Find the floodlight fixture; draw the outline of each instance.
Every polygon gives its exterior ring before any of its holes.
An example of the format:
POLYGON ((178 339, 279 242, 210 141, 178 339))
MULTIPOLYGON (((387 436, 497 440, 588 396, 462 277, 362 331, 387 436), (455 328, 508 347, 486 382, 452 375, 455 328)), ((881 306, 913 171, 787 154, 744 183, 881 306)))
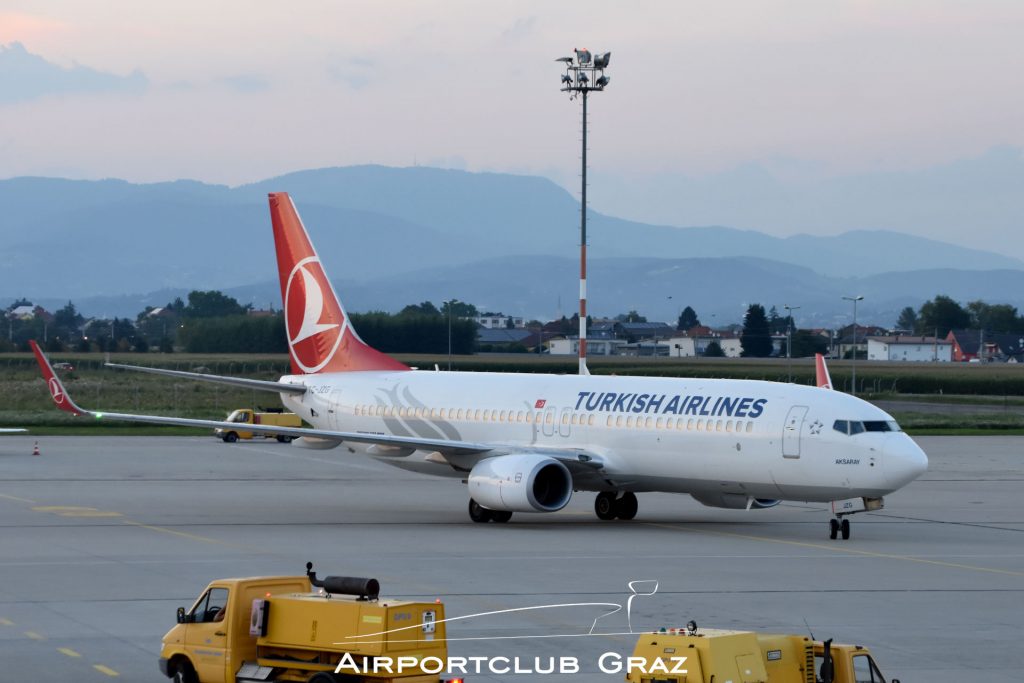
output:
POLYGON ((572 57, 563 57, 555 60, 555 61, 559 62, 563 62, 567 64, 571 64, 572 63, 574 58, 572 57))
POLYGON ((577 79, 580 83, 585 85, 589 82, 589 78, 585 72, 580 72, 577 79))
POLYGON ((585 49, 575 49, 575 53, 578 61, 580 65, 588 65, 591 61, 591 54, 589 50, 585 49))
POLYGON ((605 53, 601 54, 594 57, 594 67, 598 69, 602 69, 607 68, 610 60, 610 51, 605 53))
POLYGON ((601 88, 605 87, 610 81, 610 76, 603 75, 595 81, 595 85, 601 88))
POLYGON ((561 77, 561 83, 571 85, 572 83, 572 77, 567 74, 563 74, 561 77))

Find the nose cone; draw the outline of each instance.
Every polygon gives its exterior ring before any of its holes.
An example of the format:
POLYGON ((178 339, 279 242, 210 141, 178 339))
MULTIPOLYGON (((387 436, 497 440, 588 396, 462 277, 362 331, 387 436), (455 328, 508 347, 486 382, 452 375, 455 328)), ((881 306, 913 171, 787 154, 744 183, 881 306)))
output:
POLYGON ((898 434, 887 440, 884 450, 884 468, 886 480, 896 490, 905 486, 926 472, 928 467, 928 458, 922 449, 906 434, 898 434))

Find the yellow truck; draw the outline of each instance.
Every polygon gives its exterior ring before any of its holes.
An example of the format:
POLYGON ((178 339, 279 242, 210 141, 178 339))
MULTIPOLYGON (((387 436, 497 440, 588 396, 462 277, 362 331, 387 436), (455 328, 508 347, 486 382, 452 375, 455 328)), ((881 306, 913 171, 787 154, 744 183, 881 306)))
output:
MULTIPOLYGON (((249 424, 270 425, 293 428, 298 428, 302 426, 301 418, 294 413, 280 412, 259 412, 249 409, 238 409, 229 414, 226 421, 239 424, 239 429, 216 429, 214 434, 225 442, 233 443, 240 439, 254 439, 254 432, 244 430, 243 425, 249 424)), ((293 436, 264 433, 259 435, 268 438, 276 438, 279 442, 287 443, 292 441, 293 436)))
POLYGON ((379 597, 379 584, 375 579, 329 576, 319 580, 308 563, 306 575, 223 579, 210 583, 190 609, 177 608, 177 624, 163 638, 159 664, 161 672, 176 683, 252 683, 257 682, 348 683, 443 683, 439 675, 423 672, 448 658, 442 603, 400 601, 379 597))
MULTIPOLYGON (((692 620, 685 629, 663 629, 659 632, 642 635, 637 641, 626 678, 627 683, 715 683, 729 681, 736 683, 886 683, 869 650, 861 645, 833 644, 831 640, 816 641, 806 636, 766 634, 742 631, 699 629, 692 620)), ((900 683, 896 678, 890 683, 900 683)))

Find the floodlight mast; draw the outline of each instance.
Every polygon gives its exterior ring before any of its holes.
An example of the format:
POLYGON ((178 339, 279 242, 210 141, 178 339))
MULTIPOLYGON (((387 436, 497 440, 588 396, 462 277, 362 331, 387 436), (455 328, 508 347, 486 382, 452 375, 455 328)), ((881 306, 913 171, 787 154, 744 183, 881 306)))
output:
POLYGON ((588 49, 575 49, 573 57, 563 57, 556 60, 565 64, 566 72, 561 76, 562 91, 570 93, 570 100, 580 95, 582 102, 581 209, 580 230, 580 294, 579 317, 579 374, 585 375, 589 374, 586 363, 587 352, 586 337, 587 318, 586 301, 587 260, 586 255, 587 242, 586 229, 587 194, 587 95, 593 91, 603 91, 611 80, 604 72, 610 62, 610 51, 593 57, 588 49))

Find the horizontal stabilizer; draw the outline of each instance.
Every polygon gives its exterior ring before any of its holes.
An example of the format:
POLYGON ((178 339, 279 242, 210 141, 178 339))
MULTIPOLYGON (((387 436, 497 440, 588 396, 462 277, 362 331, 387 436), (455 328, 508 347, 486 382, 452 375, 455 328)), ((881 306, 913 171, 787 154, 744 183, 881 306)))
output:
POLYGON ((295 384, 273 381, 221 376, 216 375, 138 366, 125 365, 112 363, 106 363, 106 367, 194 380, 242 387, 257 390, 300 395, 306 393, 306 386, 299 384, 295 384))

